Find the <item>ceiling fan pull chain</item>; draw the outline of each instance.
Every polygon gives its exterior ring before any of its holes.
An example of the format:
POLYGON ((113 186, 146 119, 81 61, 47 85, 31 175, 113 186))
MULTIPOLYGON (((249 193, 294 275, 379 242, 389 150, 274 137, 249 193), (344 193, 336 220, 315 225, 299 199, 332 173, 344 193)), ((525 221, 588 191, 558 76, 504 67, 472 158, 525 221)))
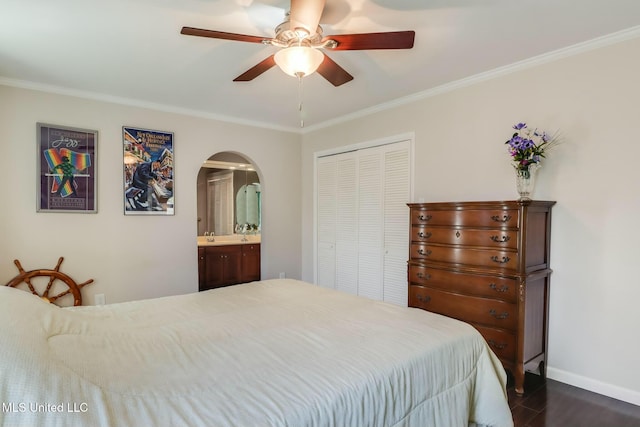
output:
POLYGON ((303 74, 299 73, 298 72, 297 78, 298 76, 298 108, 300 116, 300 128, 304 127, 303 110, 303 74))

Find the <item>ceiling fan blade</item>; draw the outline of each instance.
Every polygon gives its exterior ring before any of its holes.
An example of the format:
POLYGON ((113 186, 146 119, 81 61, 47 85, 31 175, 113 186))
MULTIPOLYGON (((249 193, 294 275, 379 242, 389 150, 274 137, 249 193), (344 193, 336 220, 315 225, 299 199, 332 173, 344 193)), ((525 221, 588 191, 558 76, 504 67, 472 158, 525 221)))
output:
POLYGON ((183 27, 180 34, 195 36, 212 38, 229 40, 246 42, 257 43, 261 43, 265 40, 270 39, 267 37, 263 37, 240 34, 223 32, 219 31, 202 29, 190 27, 183 27))
POLYGON ((353 76, 352 76, 340 66, 325 54, 323 61, 317 70, 317 72, 336 87, 353 80, 353 76))
POLYGON ((233 81, 237 82, 242 81, 250 81, 254 79, 271 68, 275 65, 274 55, 272 55, 267 58, 234 79, 233 81))
POLYGON ((332 35, 324 38, 327 40, 333 40, 339 43, 333 50, 363 50, 386 49, 410 49, 414 46, 415 31, 398 31, 396 32, 384 32, 356 34, 332 35))
POLYGON ((315 34, 325 5, 325 0, 291 0, 290 15, 289 14, 290 24, 290 29, 303 28, 311 35, 315 34))

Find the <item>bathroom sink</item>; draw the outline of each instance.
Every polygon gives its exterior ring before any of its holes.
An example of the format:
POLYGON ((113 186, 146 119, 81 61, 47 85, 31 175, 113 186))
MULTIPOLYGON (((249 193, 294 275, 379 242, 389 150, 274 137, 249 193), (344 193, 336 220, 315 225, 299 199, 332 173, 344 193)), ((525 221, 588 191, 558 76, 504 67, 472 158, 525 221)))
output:
POLYGON ((222 245, 245 244, 255 244, 261 242, 261 237, 259 234, 255 235, 251 234, 246 236, 239 234, 232 234, 234 235, 213 236, 213 240, 210 236, 197 236, 197 242, 198 246, 218 246, 222 245))

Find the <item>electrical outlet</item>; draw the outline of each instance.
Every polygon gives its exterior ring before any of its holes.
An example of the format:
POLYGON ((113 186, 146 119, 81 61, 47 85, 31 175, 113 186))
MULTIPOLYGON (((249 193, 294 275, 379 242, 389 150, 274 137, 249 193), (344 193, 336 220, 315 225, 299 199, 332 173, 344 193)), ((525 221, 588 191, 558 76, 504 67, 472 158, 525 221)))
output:
POLYGON ((279 274, 279 278, 282 279, 284 279, 286 277, 285 272, 280 272, 279 274))
POLYGON ((95 305, 105 305, 106 302, 104 294, 96 294, 94 297, 94 301, 95 305))

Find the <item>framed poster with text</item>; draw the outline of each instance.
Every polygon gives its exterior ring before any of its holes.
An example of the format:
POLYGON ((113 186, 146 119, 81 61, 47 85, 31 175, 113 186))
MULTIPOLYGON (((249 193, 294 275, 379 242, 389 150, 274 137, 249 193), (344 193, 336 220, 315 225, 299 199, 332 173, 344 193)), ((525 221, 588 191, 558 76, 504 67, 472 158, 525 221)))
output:
POLYGON ((129 127, 123 127, 123 159, 124 181, 124 215, 174 215, 174 209, 173 138, 173 133, 129 127))
POLYGON ((38 157, 37 166, 37 212, 64 212, 97 213, 96 160, 98 131, 92 130, 37 123, 37 153, 38 157))

